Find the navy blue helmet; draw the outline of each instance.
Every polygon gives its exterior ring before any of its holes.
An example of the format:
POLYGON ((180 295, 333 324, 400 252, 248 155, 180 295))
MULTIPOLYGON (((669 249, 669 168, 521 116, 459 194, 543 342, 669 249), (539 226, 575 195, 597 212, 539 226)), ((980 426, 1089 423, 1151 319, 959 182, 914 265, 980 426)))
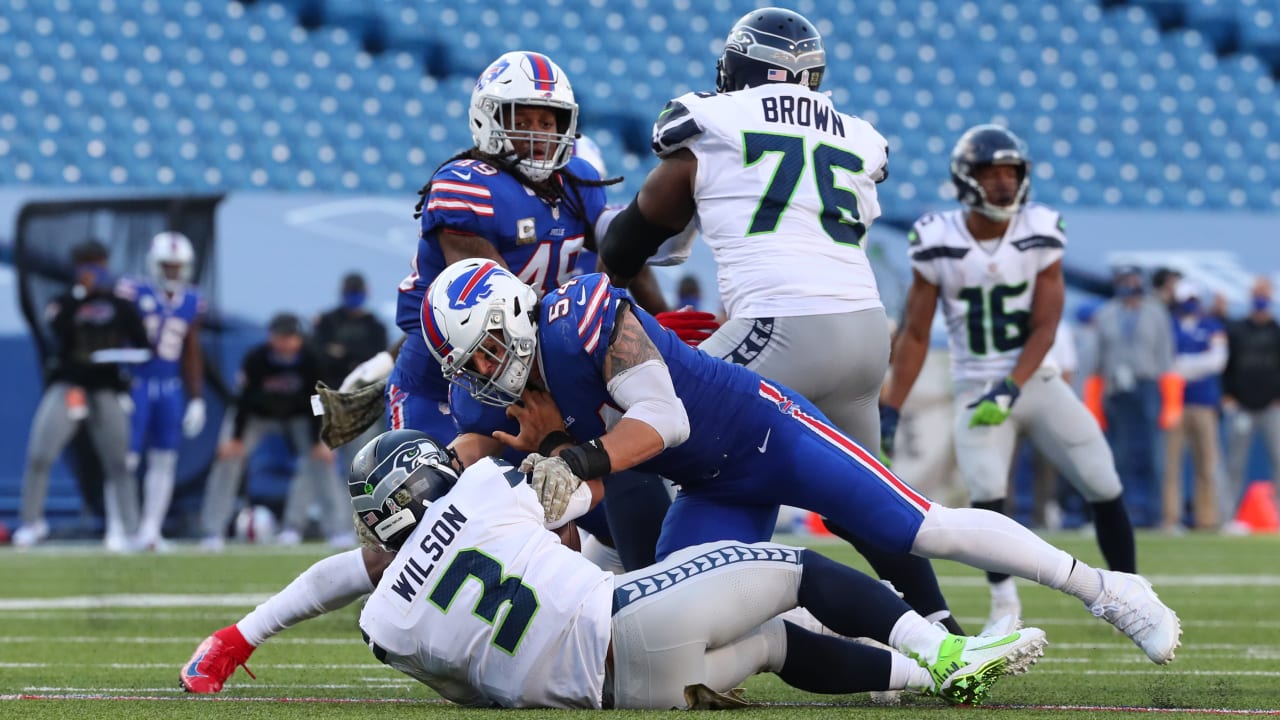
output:
POLYGON ((770 83, 784 83, 799 84, 817 91, 825 70, 825 52, 821 36, 811 22, 796 12, 780 8, 764 8, 749 13, 738 20, 727 37, 724 49, 717 63, 717 91, 728 92, 770 83))
POLYGON ((394 430, 383 433, 367 443, 353 459, 348 479, 351 502, 357 518, 385 548, 395 551, 407 539, 432 502, 446 494, 456 484, 460 470, 456 454, 423 432, 412 430, 394 430))
POLYGON ((1017 135, 1005 128, 991 124, 973 126, 961 136, 952 152, 950 166, 951 177, 956 189, 959 201, 993 220, 1001 221, 1010 219, 1027 202, 1030 185, 1030 162, 1025 144, 1017 135), (996 205, 991 203, 981 185, 974 176, 975 168, 987 165, 1011 165, 1016 167, 1018 172, 1018 188, 1011 203, 1004 205, 996 205))

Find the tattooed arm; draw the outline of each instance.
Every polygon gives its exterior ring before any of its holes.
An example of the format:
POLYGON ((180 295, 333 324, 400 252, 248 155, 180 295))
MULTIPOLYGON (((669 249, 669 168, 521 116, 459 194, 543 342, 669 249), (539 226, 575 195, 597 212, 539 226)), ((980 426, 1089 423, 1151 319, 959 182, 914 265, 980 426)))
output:
POLYGON ((624 411, 624 415, 601 439, 613 472, 630 468, 684 442, 689 434, 689 421, 683 404, 676 394, 671 376, 660 354, 629 307, 619 307, 614 331, 604 363, 604 376, 610 396, 624 411))

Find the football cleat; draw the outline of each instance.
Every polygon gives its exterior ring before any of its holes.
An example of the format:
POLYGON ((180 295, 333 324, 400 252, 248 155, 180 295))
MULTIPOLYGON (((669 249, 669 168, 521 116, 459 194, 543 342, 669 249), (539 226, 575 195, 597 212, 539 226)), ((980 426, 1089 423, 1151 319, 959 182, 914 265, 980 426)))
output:
POLYGON ((1177 614, 1160 600, 1149 582, 1139 575, 1101 569, 1102 593, 1088 608, 1092 614, 1107 621, 1121 631, 1143 650, 1154 663, 1163 665, 1172 661, 1180 644, 1181 628, 1177 614))
POLYGON ((207 638, 198 646, 193 655, 180 672, 180 683, 183 689, 190 693, 203 694, 218 693, 237 668, 243 666, 251 678, 257 679, 245 664, 255 648, 246 641, 236 625, 221 629, 207 638))
POLYGON ((929 694, 941 697, 950 704, 976 705, 983 701, 999 678, 1007 674, 1022 674, 1041 656, 1047 643, 1044 632, 1037 628, 1027 628, 1001 637, 971 637, 948 635, 941 644, 932 662, 913 653, 914 659, 928 670, 935 683, 929 694))
POLYGON ((34 524, 25 524, 18 528, 13 534, 12 539, 12 543, 15 547, 24 548, 30 547, 38 544, 48 538, 49 534, 49 528, 46 522, 42 521, 34 524))

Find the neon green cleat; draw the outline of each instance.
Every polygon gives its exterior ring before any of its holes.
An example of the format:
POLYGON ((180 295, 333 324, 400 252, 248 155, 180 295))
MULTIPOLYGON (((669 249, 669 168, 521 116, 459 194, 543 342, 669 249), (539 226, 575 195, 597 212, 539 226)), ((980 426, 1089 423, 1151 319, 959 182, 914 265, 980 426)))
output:
POLYGON ((970 637, 950 635, 942 642, 932 663, 913 653, 914 659, 930 672, 935 683, 930 694, 941 697, 949 703, 969 705, 980 704, 1001 676, 1025 672, 1042 654, 1047 643, 1044 632, 1037 628, 1026 628, 1000 637, 970 637))

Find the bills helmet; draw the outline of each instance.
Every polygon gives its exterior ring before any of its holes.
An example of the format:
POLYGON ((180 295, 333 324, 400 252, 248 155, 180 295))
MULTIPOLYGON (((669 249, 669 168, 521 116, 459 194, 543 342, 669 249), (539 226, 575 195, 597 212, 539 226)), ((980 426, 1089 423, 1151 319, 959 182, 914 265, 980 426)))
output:
POLYGON ((190 281, 195 258, 193 246, 189 239, 181 233, 173 231, 160 232, 153 237, 147 256, 147 262, 149 270, 155 279, 163 284, 166 290, 175 292, 190 281))
POLYGON ((350 498, 357 520, 386 548, 393 551, 399 549, 432 503, 447 493, 457 481, 461 470, 457 458, 450 449, 437 442, 425 433, 414 430, 394 430, 383 433, 367 443, 353 459, 348 480, 350 498))
POLYGON ((951 156, 950 171, 959 201, 992 220, 1003 221, 1012 218, 1027 201, 1030 187, 1030 162, 1025 144, 1017 135, 1005 128, 991 124, 977 125, 965 132, 957 142, 951 156), (1017 167, 1018 187, 1011 201, 1000 206, 990 202, 985 191, 974 175, 977 168, 989 165, 1009 165, 1017 167))
POLYGON ((489 155, 514 158, 521 173, 534 182, 542 182, 567 163, 572 155, 576 135, 578 107, 569 80, 560 67, 543 54, 516 50, 500 56, 481 74, 472 93, 469 111, 470 127, 476 148, 489 155), (528 106, 549 108, 556 117, 556 132, 515 128, 515 109, 528 106), (521 147, 517 153, 517 142, 521 147))
POLYGON ((480 402, 504 408, 519 399, 532 371, 536 346, 536 321, 539 305, 537 292, 491 259, 468 259, 454 263, 441 272, 427 289, 421 313, 422 331, 429 350, 442 367, 445 377, 464 388, 480 402), (482 353, 497 367, 490 375, 480 374, 472 363, 476 352, 482 353))
POLYGON ((821 36, 811 22, 796 12, 780 8, 765 8, 743 15, 731 29, 717 64, 717 91, 728 92, 770 83, 800 84, 812 90, 818 89, 825 71, 825 52, 821 36))

